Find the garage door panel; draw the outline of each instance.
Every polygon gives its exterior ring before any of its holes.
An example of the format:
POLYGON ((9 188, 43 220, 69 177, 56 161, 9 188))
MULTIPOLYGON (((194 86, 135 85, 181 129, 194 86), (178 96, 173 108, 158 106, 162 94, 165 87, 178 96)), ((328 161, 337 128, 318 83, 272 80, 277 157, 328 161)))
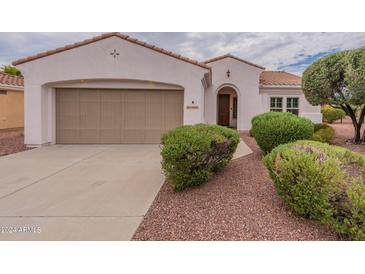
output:
POLYGON ((140 129, 132 130, 124 129, 126 130, 122 131, 122 143, 131 144, 136 143, 134 144, 141 143, 145 143, 145 129, 140 129))
POLYGON ((67 89, 57 90, 56 101, 56 133, 57 143, 86 143, 90 144, 97 143, 125 143, 129 144, 140 143, 160 143, 160 136, 168 130, 182 124, 183 118, 183 91, 131 90, 99 90, 81 89, 75 90, 67 89))
POLYGON ((56 123, 57 127, 56 136, 56 140, 62 139, 64 143, 73 143, 73 141, 78 139, 79 135, 79 95, 78 90, 67 90, 69 91, 59 92, 56 93, 56 123))
POLYGON ((146 113, 145 104, 137 103, 133 104, 132 104, 125 106, 124 117, 124 128, 127 129, 144 129, 146 125, 146 113))
POLYGON ((164 129, 165 127, 164 116, 165 109, 164 111, 164 93, 166 93, 162 91, 158 92, 159 91, 155 92, 147 93, 146 116, 147 119, 146 124, 146 129, 149 130, 164 129))
POLYGON ((57 99, 58 102, 62 101, 63 102, 78 102, 79 100, 79 89, 69 89, 65 90, 57 91, 56 95, 57 99))
POLYGON ((70 144, 75 143, 75 140, 79 140, 79 131, 78 129, 74 130, 67 129, 63 129, 62 132, 62 136, 57 135, 56 137, 59 141, 61 137, 62 143, 66 144, 70 144))
POLYGON ((100 103, 100 91, 98 90, 80 89, 79 92, 80 90, 79 94, 80 102, 91 102, 100 103))
POLYGON ((100 129, 113 129, 120 130, 121 126, 122 116, 121 110, 120 101, 116 101, 118 102, 101 102, 101 108, 100 125, 100 129))
POLYGON ((146 132, 145 139, 145 143, 150 144, 156 143, 160 143, 161 135, 165 133, 168 130, 155 130, 151 129, 153 130, 147 130, 146 132))
POLYGON ((121 133, 120 129, 100 129, 99 134, 100 139, 100 143, 120 143, 121 141, 121 133))
POLYGON ((100 102, 80 102, 80 118, 79 116, 80 122, 80 128, 83 129, 97 129, 99 128, 100 120, 100 102))
POLYGON ((119 90, 100 90, 100 96, 101 102, 120 102, 121 98, 121 91, 119 90))

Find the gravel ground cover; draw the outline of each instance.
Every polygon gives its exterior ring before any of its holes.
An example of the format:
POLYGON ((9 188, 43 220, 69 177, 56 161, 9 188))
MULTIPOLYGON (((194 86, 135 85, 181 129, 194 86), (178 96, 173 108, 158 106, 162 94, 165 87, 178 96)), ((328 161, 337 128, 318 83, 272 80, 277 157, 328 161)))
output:
POLYGON ((3 156, 23 151, 29 149, 24 145, 24 141, 23 130, 21 129, 17 129, 13 130, 0 130, 0 157, 3 156))
MULTIPOLYGON (((347 119, 344 119, 342 123, 338 122, 329 125, 335 129, 335 137, 333 141, 334 144, 340 146, 350 149, 357 152, 365 154, 365 146, 364 144, 360 145, 356 145, 346 142, 349 139, 353 138, 354 133, 354 129, 350 119, 346 118, 347 119)), ((362 127, 362 131, 365 130, 365 123, 362 127)))
POLYGON ((222 171, 207 183, 197 188, 191 189, 178 193, 172 191, 169 185, 164 184, 133 238, 135 240, 337 240, 337 236, 326 227, 315 222, 295 215, 289 211, 276 192, 265 168, 262 163, 262 153, 253 139, 246 132, 240 136, 253 151, 250 155, 234 160, 222 171))

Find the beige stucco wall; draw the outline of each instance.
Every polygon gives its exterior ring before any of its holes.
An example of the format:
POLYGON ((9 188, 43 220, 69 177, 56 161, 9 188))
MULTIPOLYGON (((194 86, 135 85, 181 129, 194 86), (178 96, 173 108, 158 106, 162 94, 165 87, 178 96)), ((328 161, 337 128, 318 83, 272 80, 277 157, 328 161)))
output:
POLYGON ((212 86, 207 89, 205 93, 205 121, 208 123, 213 124, 217 123, 217 94, 222 87, 232 87, 236 92, 238 97, 237 130, 249 130, 251 127, 251 118, 256 115, 263 112, 261 97, 259 93, 259 79, 262 69, 249 65, 232 58, 226 58, 209 64, 212 68, 212 86), (230 77, 228 78, 226 73, 229 68, 230 73, 230 77))
POLYGON ((135 88, 139 88, 137 83, 141 83, 141 88, 145 88, 148 83, 153 82, 168 86, 177 86, 184 90, 184 124, 192 124, 204 122, 204 90, 201 80, 209 70, 192 64, 115 37, 111 37, 94 43, 22 64, 18 66, 25 78, 25 143, 29 145, 39 145, 55 142, 55 103, 54 89, 65 85, 72 86, 85 86, 85 82, 91 82, 101 88, 100 81, 106 83, 114 88, 128 88, 132 84, 135 88), (115 49, 120 55, 114 58, 110 54, 115 49), (193 103, 199 108, 186 108, 193 103))
POLYGON ((276 88, 260 88, 260 94, 262 97, 262 104, 264 112, 270 111, 270 97, 283 97, 283 111, 286 111, 286 97, 295 97, 299 98, 299 116, 305 117, 311 119, 315 123, 322 123, 322 115, 320 112, 320 106, 312 106, 306 99, 301 89, 299 88, 286 88, 281 87, 276 88))
MULTIPOLYGON (((0 129, 20 128, 24 126, 24 95, 23 91, 11 90, 6 90, 7 94, 0 94, 0 129)), ((0 90, 3 90, 0 86, 0 90)))

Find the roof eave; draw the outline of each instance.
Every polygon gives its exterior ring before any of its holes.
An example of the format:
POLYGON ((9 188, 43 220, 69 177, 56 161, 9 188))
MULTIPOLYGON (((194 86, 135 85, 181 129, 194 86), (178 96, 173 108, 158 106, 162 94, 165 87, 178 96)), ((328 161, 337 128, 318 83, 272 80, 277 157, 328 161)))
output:
POLYGON ((301 89, 301 85, 266 85, 260 84, 260 88, 264 88, 277 89, 301 89))
POLYGON ((152 50, 157 52, 187 63, 198 66, 211 71, 211 68, 205 64, 189 58, 180 55, 164 49, 130 37, 127 35, 122 34, 118 32, 110 32, 112 33, 107 33, 76 43, 64 46, 64 47, 55 49, 40 53, 39 54, 16 60, 12 62, 12 65, 16 66, 39 59, 60 53, 69 50, 84 46, 102 40, 112 37, 117 37, 129 42, 152 50))
POLYGON ((12 85, 0 84, 0 89, 7 90, 22 91, 24 90, 24 87, 22 86, 16 86, 12 85))
POLYGON ((235 60, 239 61, 246 64, 260 69, 265 70, 266 68, 264 67, 250 62, 237 57, 230 54, 226 54, 226 55, 219 56, 214 58, 212 58, 203 62, 205 64, 207 64, 222 60, 226 58, 231 58, 235 60))

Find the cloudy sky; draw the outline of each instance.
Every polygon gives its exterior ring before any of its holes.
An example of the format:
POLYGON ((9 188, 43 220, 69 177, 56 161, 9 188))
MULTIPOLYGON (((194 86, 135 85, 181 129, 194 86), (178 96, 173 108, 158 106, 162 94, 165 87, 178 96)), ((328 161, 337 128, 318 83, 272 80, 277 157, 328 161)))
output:
MULTIPOLYGON (((300 75, 307 66, 320 57, 337 51, 365 46, 365 33, 193 33, 124 33, 131 36, 169 50, 200 61, 224 54, 229 53, 258 64, 272 70, 285 70, 300 75)), ((98 35, 100 33, 0 33, 0 65, 8 64, 17 59, 72 43, 98 35)))

